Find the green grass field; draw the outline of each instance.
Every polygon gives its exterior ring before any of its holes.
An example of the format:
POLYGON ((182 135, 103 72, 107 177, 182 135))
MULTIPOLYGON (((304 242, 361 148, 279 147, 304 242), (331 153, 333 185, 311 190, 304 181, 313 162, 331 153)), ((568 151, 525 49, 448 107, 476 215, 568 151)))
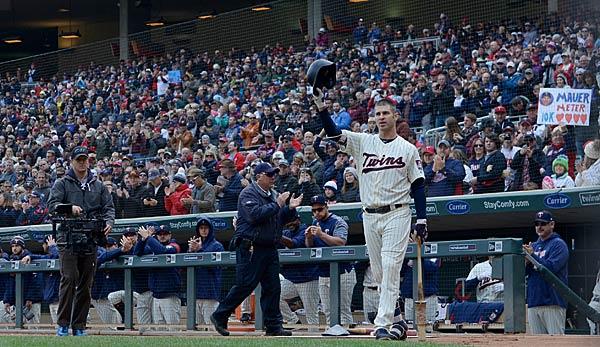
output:
MULTIPOLYGON (((267 347, 274 346, 305 347, 316 346, 320 347, 333 346, 347 347, 360 346, 380 346, 401 343, 392 341, 376 341, 372 339, 336 338, 274 338, 252 337, 232 337, 226 338, 204 337, 148 337, 112 336, 65 337, 61 338, 53 336, 9 336, 0 334, 0 347, 60 347, 64 346, 83 347, 112 347, 116 346, 143 347, 174 346, 178 347, 197 346, 221 346, 267 347)), ((444 346, 436 343, 420 343, 410 340, 400 344, 404 346, 415 345, 426 347, 431 346, 444 346)))

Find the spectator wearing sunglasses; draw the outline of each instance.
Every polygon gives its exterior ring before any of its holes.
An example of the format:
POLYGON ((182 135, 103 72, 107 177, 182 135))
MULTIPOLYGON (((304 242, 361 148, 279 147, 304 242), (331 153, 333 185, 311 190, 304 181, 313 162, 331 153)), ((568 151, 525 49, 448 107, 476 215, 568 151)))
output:
MULTIPOLYGON (((564 335, 567 304, 550 283, 546 282, 540 274, 527 259, 526 262, 527 288, 527 317, 531 334, 541 334, 564 335)), ((569 253, 567 245, 554 230, 555 226, 555 220, 549 211, 544 210, 536 213, 534 223, 538 241, 523 246, 524 251, 557 276, 563 283, 567 284, 569 253)))

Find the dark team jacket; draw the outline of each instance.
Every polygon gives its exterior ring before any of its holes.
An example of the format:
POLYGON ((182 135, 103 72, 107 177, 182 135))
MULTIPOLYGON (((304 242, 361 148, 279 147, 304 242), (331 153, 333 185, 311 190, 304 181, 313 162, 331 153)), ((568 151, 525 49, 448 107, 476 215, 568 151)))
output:
MULTIPOLYGON (((43 276, 43 302, 48 303, 54 303, 58 302, 58 298, 61 273, 57 271, 55 272, 45 272, 43 276)), ((59 256, 58 251, 58 247, 55 245, 49 247, 48 252, 50 253, 41 255, 36 254, 32 254, 31 257, 32 260, 46 259, 58 259, 59 256)))
MULTIPOLYGON (((43 274, 35 272, 33 273, 24 273, 23 275, 24 301, 31 301, 34 303, 38 303, 42 302, 43 296, 43 274)), ((14 305, 16 300, 15 283, 15 274, 9 274, 6 279, 6 283, 2 301, 6 304, 14 305)), ((18 255, 12 254, 8 255, 8 260, 13 261, 19 261, 27 256, 31 256, 32 254, 29 250, 25 249, 18 255)))
MULTIPOLYGON (((439 288, 439 279, 440 259, 423 259, 423 291, 425 296, 437 295, 439 288)), ((413 271, 416 265, 416 260, 413 260, 413 266, 408 266, 408 260, 405 260, 401 270, 402 281, 401 286, 401 293, 404 298, 413 298, 413 271)))
POLYGON ((454 195, 458 184, 461 184, 465 176, 465 172, 463 164, 459 161, 448 157, 446 160, 444 169, 440 171, 436 174, 433 170, 433 162, 426 166, 424 170, 426 184, 428 189, 427 192, 427 196, 431 197, 440 196, 447 196, 454 195))
POLYGON ((251 240, 256 244, 262 246, 270 246, 275 247, 279 244, 282 233, 283 226, 293 219, 295 213, 286 206, 281 207, 277 204, 274 192, 266 193, 254 182, 243 189, 239 197, 238 204, 238 212, 237 227, 235 236, 251 240))
MULTIPOLYGON (((221 267, 196 267, 196 299, 207 299, 221 301, 222 277, 222 271, 221 267)), ((212 252, 223 252, 224 248, 222 244, 215 239, 213 225, 210 220, 206 218, 202 218, 197 222, 208 221, 209 223, 209 232, 206 238, 202 240, 202 246, 198 252, 199 253, 212 252)), ((200 236, 198 233, 196 236, 200 236)))
POLYGON ((112 250, 107 250, 101 247, 97 247, 97 262, 96 266, 97 268, 92 289, 92 296, 93 300, 106 299, 109 293, 124 289, 124 276, 122 270, 108 270, 100 269, 100 266, 105 263, 117 258, 123 254, 120 248, 112 250))
POLYGON ((504 183, 503 172, 507 167, 506 159, 500 150, 497 150, 489 156, 484 157, 480 164, 479 171, 477 178, 477 185, 475 191, 477 193, 485 193, 500 192, 504 191, 504 183))
MULTIPOLYGON (((533 252, 532 257, 547 268, 559 278, 563 283, 568 284, 568 266, 569 254, 568 247, 557 233, 553 233, 546 241, 539 239, 532 244, 533 252)), ((529 308, 540 306, 557 305, 566 308, 567 304, 554 288, 548 283, 544 279, 538 271, 534 270, 532 265, 528 263, 526 268, 527 280, 527 303, 529 308)))
MULTIPOLYGON (((178 268, 157 268, 148 273, 148 287, 152 292, 154 298, 160 299, 172 296, 178 296, 180 291, 181 279, 178 268)), ((160 254, 174 254, 179 253, 180 247, 173 238, 166 244, 161 244, 155 237, 149 237, 145 240, 139 239, 134 248, 134 254, 139 256, 151 254, 159 255, 160 254)))
MULTIPOLYGON (((318 268, 316 265, 302 264, 290 264, 288 265, 281 265, 281 273, 285 278, 293 283, 302 283, 312 281, 318 279, 318 268)), ((307 228, 307 224, 301 224, 297 230, 285 229, 282 232, 283 236, 290 238, 293 244, 293 248, 306 248, 305 241, 305 232, 307 228)), ((282 244, 279 248, 285 248, 282 244)))

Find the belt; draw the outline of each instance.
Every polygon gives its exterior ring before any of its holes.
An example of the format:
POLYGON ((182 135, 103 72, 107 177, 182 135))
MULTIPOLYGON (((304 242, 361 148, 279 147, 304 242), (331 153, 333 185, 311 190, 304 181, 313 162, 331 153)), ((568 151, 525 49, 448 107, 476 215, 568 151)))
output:
POLYGON ((600 297, 594 297, 593 296, 592 301, 596 302, 600 302, 600 297))
POLYGON ((374 290, 378 290, 378 286, 367 286, 368 289, 374 290))
POLYGON ((389 212, 403 207, 405 205, 401 204, 396 204, 394 205, 389 205, 373 208, 364 208, 364 211, 368 213, 384 214, 389 212))

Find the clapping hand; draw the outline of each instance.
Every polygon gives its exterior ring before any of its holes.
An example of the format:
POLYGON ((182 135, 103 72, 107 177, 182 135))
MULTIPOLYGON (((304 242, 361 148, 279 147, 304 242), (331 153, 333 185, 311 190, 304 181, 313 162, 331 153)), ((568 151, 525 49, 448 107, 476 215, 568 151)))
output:
POLYGON ((196 237, 196 238, 193 237, 189 239, 188 244, 188 248, 190 252, 196 252, 200 250, 202 246, 202 241, 200 237, 196 237))
POLYGON ((290 209, 294 209, 298 207, 301 203, 303 198, 303 194, 300 194, 300 195, 294 198, 290 199, 289 206, 290 209))
POLYGON ((281 207, 283 207, 286 203, 286 202, 290 195, 290 192, 283 192, 285 193, 281 193, 277 198, 277 204, 281 207))
POLYGON ((155 232, 152 229, 144 227, 140 227, 138 231, 139 236, 143 239, 141 240, 145 240, 155 232))
POLYGON ((131 249, 133 246, 133 245, 132 241, 128 238, 124 236, 123 235, 120 241, 121 249, 121 251, 124 253, 128 253, 131 249))
POLYGON ((56 246, 56 240, 52 237, 54 236, 50 235, 47 238, 47 243, 48 247, 56 246))

